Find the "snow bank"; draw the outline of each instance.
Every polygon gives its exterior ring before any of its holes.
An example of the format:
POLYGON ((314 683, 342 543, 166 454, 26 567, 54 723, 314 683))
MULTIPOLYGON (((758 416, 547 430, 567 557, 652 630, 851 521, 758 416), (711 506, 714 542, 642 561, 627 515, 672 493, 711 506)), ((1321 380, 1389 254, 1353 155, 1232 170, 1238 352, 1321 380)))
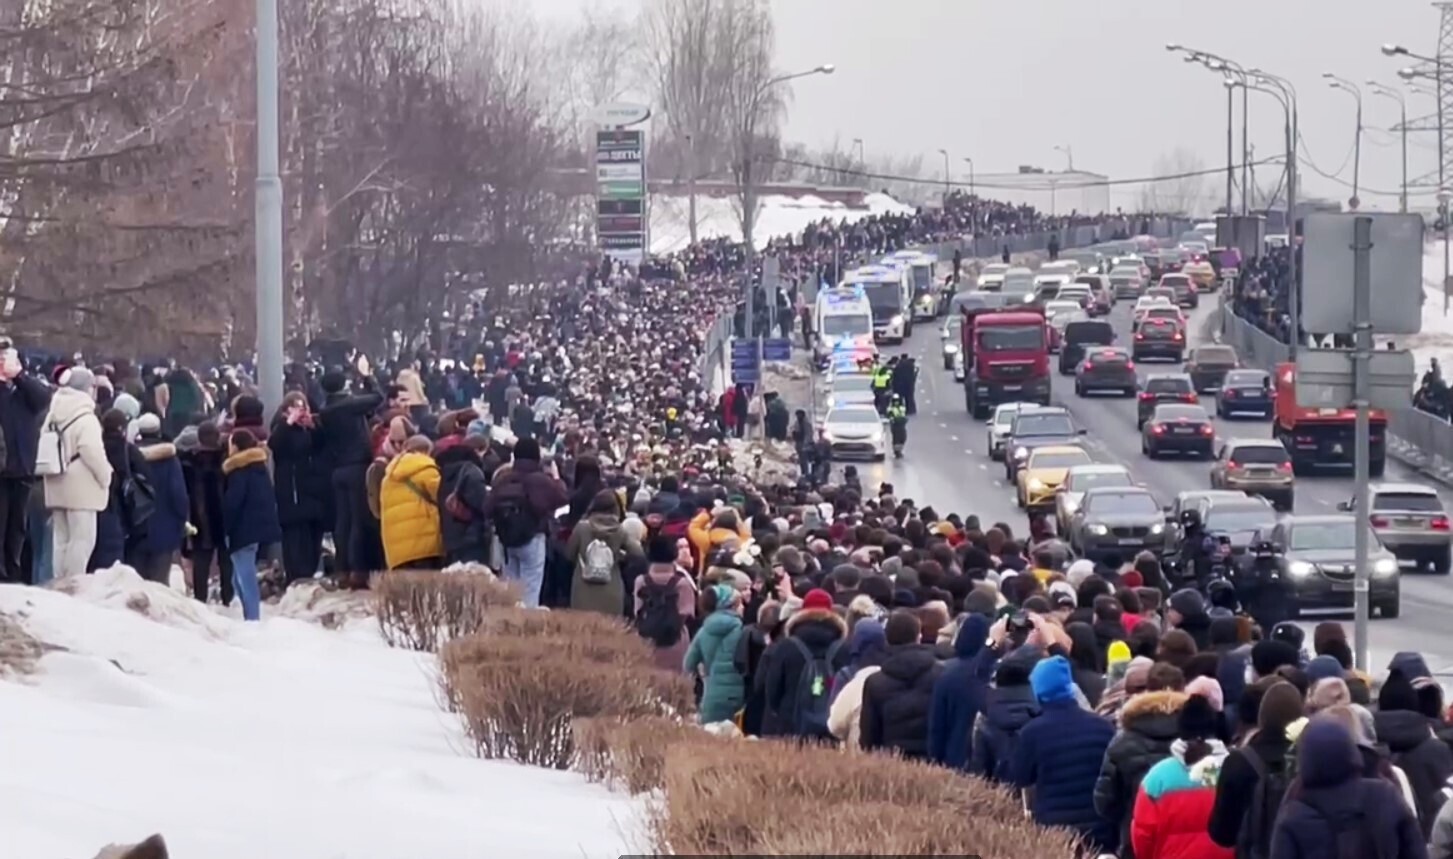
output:
MULTIPOLYGON (((799 234, 811 223, 827 218, 852 222, 871 216, 883 214, 912 214, 916 209, 881 193, 865 194, 863 207, 852 207, 811 195, 800 197, 768 195, 762 197, 754 229, 754 243, 761 249, 774 237, 799 234)), ((689 245, 689 199, 683 195, 654 195, 650 202, 650 233, 652 254, 665 254, 681 250, 689 245)), ((697 225, 699 238, 727 237, 734 241, 741 241, 740 200, 735 197, 712 197, 697 195, 697 225)))
MULTIPOLYGON (((92 856, 105 843, 135 841, 160 831, 177 857, 252 859, 259 856, 342 859, 461 858, 488 855, 587 859, 640 852, 645 839, 637 802, 584 782, 577 775, 472 759, 457 724, 438 708, 432 657, 386 647, 372 624, 350 624, 338 632, 268 611, 262 623, 245 624, 207 611, 181 595, 120 568, 67 583, 57 590, 0 585, 0 615, 41 642, 34 674, 0 674, 0 826, 7 856, 58 859, 92 856)), ((325 597, 299 593, 292 611, 316 610, 325 597)))
POLYGON ((1443 273, 1443 242, 1435 241, 1425 246, 1423 265, 1424 299, 1422 307, 1422 330, 1419 334, 1401 338, 1390 338, 1400 346, 1413 352, 1418 374, 1426 369, 1432 358, 1437 358, 1447 377, 1448 367, 1453 366, 1453 308, 1445 315, 1442 281, 1443 273))

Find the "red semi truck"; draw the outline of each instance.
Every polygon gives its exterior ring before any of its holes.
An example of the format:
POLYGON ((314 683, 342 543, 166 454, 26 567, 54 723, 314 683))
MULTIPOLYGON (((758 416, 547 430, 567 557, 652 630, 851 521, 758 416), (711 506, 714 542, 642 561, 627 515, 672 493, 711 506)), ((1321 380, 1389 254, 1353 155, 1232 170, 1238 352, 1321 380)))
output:
POLYGON ((965 368, 964 384, 966 408, 975 419, 987 419, 996 405, 1008 402, 1031 402, 1048 405, 1051 392, 1049 355, 1057 333, 1047 322, 1041 309, 1028 306, 1017 306, 1010 308, 985 308, 965 309, 961 337, 965 368))
MULTIPOLYGON (((1296 367, 1295 363, 1280 363, 1276 370, 1276 395, 1273 437, 1284 445, 1290 455, 1294 471, 1300 474, 1325 466, 1350 466, 1354 465, 1356 410, 1351 408, 1323 408, 1303 407, 1297 403, 1295 389, 1296 367)), ((1370 442, 1369 475, 1374 478, 1381 477, 1385 469, 1387 416, 1384 410, 1372 409, 1370 415, 1370 442)))

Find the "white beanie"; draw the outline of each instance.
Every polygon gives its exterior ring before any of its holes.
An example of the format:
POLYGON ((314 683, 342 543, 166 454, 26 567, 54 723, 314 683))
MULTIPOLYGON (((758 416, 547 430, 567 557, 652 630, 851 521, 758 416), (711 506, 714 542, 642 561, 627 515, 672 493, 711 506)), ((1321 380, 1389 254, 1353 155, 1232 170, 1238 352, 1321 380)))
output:
POLYGON ((1076 590, 1086 580, 1095 573, 1095 567, 1092 561, 1082 558, 1072 563, 1066 573, 1067 580, 1076 590))

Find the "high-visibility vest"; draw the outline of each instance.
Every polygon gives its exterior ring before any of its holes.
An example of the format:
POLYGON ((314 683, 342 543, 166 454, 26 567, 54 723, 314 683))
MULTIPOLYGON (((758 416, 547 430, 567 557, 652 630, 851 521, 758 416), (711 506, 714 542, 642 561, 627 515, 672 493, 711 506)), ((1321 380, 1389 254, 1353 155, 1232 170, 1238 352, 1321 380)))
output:
POLYGON ((885 389, 891 385, 891 374, 886 368, 880 367, 874 371, 872 379, 872 386, 875 388, 885 389))

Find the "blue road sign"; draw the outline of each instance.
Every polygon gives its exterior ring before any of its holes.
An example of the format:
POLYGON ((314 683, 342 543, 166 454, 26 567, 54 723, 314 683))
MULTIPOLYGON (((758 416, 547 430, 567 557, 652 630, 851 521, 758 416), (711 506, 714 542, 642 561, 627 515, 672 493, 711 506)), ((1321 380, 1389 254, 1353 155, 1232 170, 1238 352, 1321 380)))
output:
POLYGON ((747 384, 758 384, 761 379, 761 354, 756 339, 733 339, 731 346, 731 374, 734 383, 747 384))
POLYGON ((762 356, 764 361, 776 361, 783 362, 790 361, 792 348, 790 339, 784 338, 767 338, 762 341, 762 356))

